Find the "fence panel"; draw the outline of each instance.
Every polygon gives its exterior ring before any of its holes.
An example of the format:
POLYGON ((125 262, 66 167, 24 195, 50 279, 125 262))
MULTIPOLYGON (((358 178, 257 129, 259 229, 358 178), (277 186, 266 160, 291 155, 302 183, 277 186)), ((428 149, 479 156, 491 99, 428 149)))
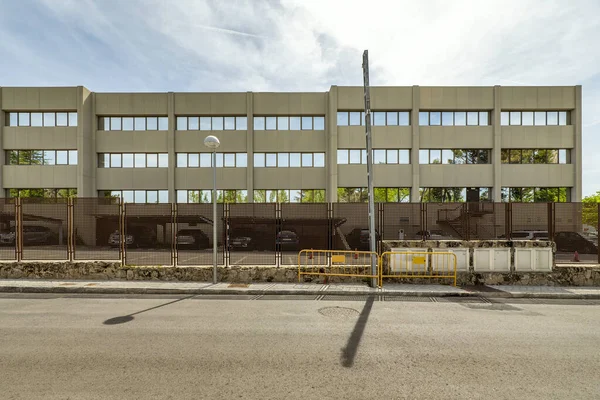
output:
POLYGON ((594 263, 598 263, 598 203, 554 203, 554 239, 557 248, 556 259, 556 263, 571 263, 575 261, 575 251, 580 262, 594 263))
POLYGON ((131 204, 124 204, 125 224, 125 264, 130 265, 172 265, 174 253, 172 236, 173 223, 172 204, 131 204))
POLYGON ((319 250, 305 249, 300 251, 296 259, 298 267, 298 278, 300 283, 302 275, 349 277, 376 278, 379 280, 379 260, 377 252, 349 250, 319 250), (373 271, 373 264, 375 264, 375 271, 373 271))
POLYGON ((457 274, 456 275, 457 259, 456 254, 449 252, 426 252, 428 251, 416 252, 407 251, 405 252, 383 252, 380 258, 380 286, 383 286, 383 278, 410 279, 437 279, 441 280, 448 279, 452 281, 454 286, 456 286, 457 274))
POLYGON ((382 240, 400 240, 398 239, 410 240, 421 239, 422 224, 421 211, 421 203, 383 203, 382 236, 382 240))
POLYGON ((229 225, 228 234, 228 243, 230 262, 231 265, 274 265, 277 263, 276 252, 277 229, 276 207, 276 203, 252 203, 247 204, 230 204, 228 220, 229 225))
POLYGON ((281 263, 287 265, 295 265, 298 261, 298 252, 302 249, 316 249, 327 250, 329 247, 329 242, 330 234, 329 229, 330 225, 328 215, 328 203, 322 203, 302 204, 294 203, 283 203, 281 206, 281 223, 280 232, 278 232, 277 244, 281 253, 281 263))
POLYGON ((549 216, 549 206, 552 207, 547 203, 511 203, 511 211, 511 240, 540 239, 548 240, 549 230, 550 226, 548 221, 553 222, 549 216))
POLYGON ((121 226, 121 213, 119 199, 107 198, 75 198, 73 201, 73 210, 74 260, 121 260, 120 247, 118 241, 122 227, 121 226))
POLYGON ((467 226, 470 240, 489 240, 502 239, 506 237, 506 203, 478 202, 480 203, 466 203, 466 210, 468 214, 467 226))
POLYGON ((22 209, 22 230, 21 234, 22 242, 23 260, 68 260, 68 199, 64 198, 53 199, 33 198, 21 198, 22 209))
POLYGON ((0 260, 16 260, 17 256, 16 249, 16 202, 14 198, 8 198, 4 199, 0 199, 0 260))
POLYGON ((427 240, 467 240, 468 236, 468 225, 467 220, 468 216, 466 203, 426 203, 425 232, 417 232, 416 239, 422 238, 427 240))
MULTIPOLYGON (((332 224, 332 243, 331 241, 332 250, 359 250, 366 251, 370 250, 369 237, 368 203, 332 203, 333 213, 332 224)), ((376 229, 379 225, 379 213, 377 213, 377 206, 376 204, 375 222, 377 243, 381 240, 381 233, 376 229)))
MULTIPOLYGON (((213 232, 213 204, 178 204, 176 215, 176 239, 177 261, 177 265, 213 265, 213 245, 214 241, 213 232)), ((217 204, 217 261, 219 265, 224 265, 224 241, 225 235, 224 208, 223 204, 217 204)))

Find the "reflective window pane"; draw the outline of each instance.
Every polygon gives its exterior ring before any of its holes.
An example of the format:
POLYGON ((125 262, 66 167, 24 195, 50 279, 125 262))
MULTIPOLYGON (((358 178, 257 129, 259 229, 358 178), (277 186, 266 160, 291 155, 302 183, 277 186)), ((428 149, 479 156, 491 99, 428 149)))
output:
POLYGON ((157 154, 154 154, 150 153, 152 154, 147 154, 147 167, 151 168, 155 168, 158 167, 158 159, 157 154))
POLYGON ((360 126, 361 124, 361 113, 359 112, 349 112, 350 124, 348 125, 355 126, 360 126))
POLYGON ((200 117, 200 130, 207 131, 208 131, 212 129, 211 118, 212 117, 200 117))
POLYGON ((454 113, 454 125, 457 126, 466 126, 466 112, 464 111, 458 111, 454 113))
POLYGON ((237 153, 236 156, 235 166, 239 168, 242 168, 247 167, 247 153, 237 153))
POLYGON ((301 167, 301 154, 299 153, 290 153, 290 161, 289 163, 290 167, 301 167))
POLYGON ((349 162, 348 157, 348 150, 346 149, 338 149, 337 152, 337 164, 341 164, 341 165, 350 163, 349 162))
POLYGON ((324 117, 320 116, 315 116, 314 119, 314 130, 324 130, 325 128, 324 123, 325 125, 325 121, 324 117))
POLYGON ((407 111, 401 111, 403 112, 399 112, 399 119, 398 119, 400 127, 401 126, 409 126, 410 124, 410 113, 407 111))
POLYGON ((277 155, 274 153, 267 153, 266 156, 266 167, 276 167, 277 165, 277 155))
POLYGON ((281 117, 277 117, 277 129, 280 130, 289 130, 289 118, 286 116, 279 116, 281 117))
POLYGON ((134 201, 134 192, 131 190, 125 190, 123 191, 122 192, 122 196, 123 202, 129 203, 133 203, 134 201))
POLYGON ((565 111, 560 111, 559 114, 559 125, 567 125, 567 112, 565 111))
POLYGON ((122 155, 122 167, 125 168, 133 168, 134 164, 133 158, 133 154, 131 153, 125 153, 123 154, 122 155))
POLYGON ((534 124, 537 126, 541 126, 546 125, 546 112, 544 111, 536 111, 534 115, 534 124))
POLYGON ((224 160, 223 153, 216 153, 214 155, 216 162, 216 167, 218 168, 222 168, 224 165, 224 160))
POLYGON ((357 150, 354 149, 350 150, 350 164, 360 164, 360 150, 357 150))
POLYGON ((187 203, 187 190, 178 190, 176 191, 177 203, 187 203))
POLYGON ((132 131, 134 127, 133 124, 133 117, 123 117, 122 120, 122 130, 127 131, 132 131))
POLYGON ((501 114, 501 125, 504 126, 508 126, 510 121, 509 112, 502 111, 501 114))
POLYGON ((158 129, 162 131, 164 131, 168 130, 168 117, 158 117, 158 129))
POLYGON ((255 117, 253 118, 254 124, 254 130, 265 130, 265 118, 263 117, 255 117))
POLYGON ((302 167, 312 167, 313 165, 313 155, 310 153, 303 153, 302 156, 302 167))
POLYGON ((511 111, 510 114, 510 125, 521 125, 521 112, 517 111, 511 111))
POLYGON ((396 112, 387 112, 386 115, 386 124, 389 126, 397 126, 398 124, 398 113, 396 112))
POLYGON ((419 152, 419 164, 429 164, 429 150, 427 149, 420 149, 419 152))
POLYGON ((441 164, 441 150, 437 149, 431 149, 430 152, 430 163, 433 164, 441 164))
POLYGON ((158 155, 158 164, 159 168, 168 168, 168 154, 166 153, 162 153, 158 155))
POLYGON ((100 167, 105 168, 109 168, 111 167, 110 154, 100 154, 100 167))
POLYGON ((374 112, 372 113, 373 117, 373 126, 385 126, 386 124, 386 113, 384 112, 374 112))
POLYGON ((398 156, 399 151, 394 149, 390 149, 386 151, 386 163, 389 164, 397 164, 399 163, 398 156))
POLYGON ((18 125, 21 126, 30 126, 30 114, 28 113, 19 113, 19 118, 18 125))
POLYGON ((68 163, 68 151, 58 150, 60 151, 56 151, 56 165, 67 165, 68 163))
POLYGON ((349 117, 348 112, 342 111, 344 112, 337 112, 337 126, 348 126, 349 124, 349 117))
POLYGON ((236 130, 247 130, 247 117, 243 116, 241 117, 236 117, 236 130))
POLYGON ((313 121, 312 117, 308 116, 303 116, 302 119, 302 130, 312 130, 313 128, 313 121))
POLYGON ((522 119, 521 121, 523 126, 532 126, 534 123, 533 111, 525 111, 523 112, 522 113, 522 119))
POLYGON ((254 167, 265 167, 265 154, 263 153, 254 153, 254 167))
POLYGON ((437 111, 434 111, 429 113, 430 117, 430 125, 434 126, 438 126, 441 125, 441 112, 437 111))
POLYGON ((56 113, 56 126, 68 126, 68 114, 64 112, 58 112, 60 113, 56 113))
POLYGON ((467 112, 467 125, 471 126, 476 125, 478 125, 478 112, 474 112, 470 111, 471 112, 467 112))
POLYGON ((169 201, 168 194, 168 190, 159 190, 158 193, 159 199, 159 203, 168 203, 169 201))
POLYGON ((78 161, 78 151, 76 150, 70 150, 68 153, 68 161, 69 165, 77 165, 78 161))
MULTIPOLYGON (((188 167, 195 168, 199 167, 200 165, 200 154, 196 153, 189 153, 188 156, 188 167)), ((159 158, 159 162, 160 164, 160 160, 159 158)))
POLYGON ((419 112, 419 125, 422 126, 428 126, 429 124, 429 112, 419 112))
POLYGON ((558 152, 558 162, 561 164, 566 164, 568 163, 567 156, 567 149, 560 149, 558 152))
POLYGON ((300 130, 301 128, 301 118, 297 116, 291 116, 293 117, 289 117, 289 124, 290 130, 300 130))
POLYGON ((121 130, 121 118, 119 117, 111 117, 110 124, 110 130, 114 131, 115 130, 121 130))
POLYGON ((481 111, 483 112, 479 112, 479 125, 482 126, 488 126, 489 124, 489 112, 485 111, 481 111))
POLYGON ((277 118, 275 117, 266 117, 266 130, 276 130, 277 128, 276 122, 277 118))
POLYGON ((454 113, 452 112, 442 112, 442 125, 446 126, 450 126, 454 125, 453 116, 454 118, 454 113))
POLYGON ((287 153, 279 153, 278 156, 278 167, 288 167, 289 165, 289 154, 287 153))
POLYGON ((373 151, 374 154, 373 161, 374 164, 385 164, 386 162, 386 150, 385 150, 378 149, 373 151))
POLYGON ((16 113, 9 113, 9 126, 14 127, 18 126, 18 114, 16 113))
POLYGON ((188 120, 188 124, 187 129, 196 131, 199 130, 199 117, 189 117, 188 120))
POLYGON ((142 153, 136 153, 134 156, 134 167, 137 168, 145 168, 146 166, 146 154, 142 153))
POLYGON ((367 164, 367 154, 366 149, 362 149, 364 150, 361 150, 361 164, 367 164))
POLYGON ((200 156, 200 167, 203 168, 208 168, 212 167, 212 153, 201 153, 200 156))
POLYGON ((110 154, 110 167, 113 168, 117 167, 120 168, 121 166, 121 154, 112 153, 114 154, 110 154))
POLYGON ((558 112, 554 111, 548 111, 547 114, 547 125, 558 125, 558 112))
POLYGON ((224 154, 224 167, 235 167, 235 154, 233 153, 228 153, 224 154))
POLYGON ((321 168, 325 166, 325 154, 323 153, 314 153, 314 162, 313 166, 319 168, 321 168))
POLYGON ((148 117, 147 120, 147 130, 157 130, 158 128, 158 118, 156 117, 148 117))
POLYGON ((453 164, 454 160, 454 153, 453 151, 448 149, 444 149, 443 151, 442 149, 442 164, 453 164))
POLYGON ((212 129, 213 131, 218 130, 223 130, 223 117, 212 117, 211 121, 212 123, 212 129))
POLYGON ((182 168, 187 167, 188 154, 186 153, 177 153, 177 166, 178 168, 182 168))
POLYGON ((146 193, 146 199, 147 203, 153 204, 158 203, 158 192, 155 190, 148 190, 146 193))
POLYGON ((39 127, 43 126, 43 120, 42 113, 31 113, 31 126, 34 127, 39 127))
POLYGON ((146 201, 146 191, 144 190, 135 190, 134 195, 134 202, 137 203, 145 203, 146 201))
POLYGON ((234 130, 235 128, 235 117, 224 117, 224 129, 227 130, 234 130))
POLYGON ((134 129, 137 131, 142 131, 146 130, 146 118, 144 117, 135 117, 134 124, 134 129))

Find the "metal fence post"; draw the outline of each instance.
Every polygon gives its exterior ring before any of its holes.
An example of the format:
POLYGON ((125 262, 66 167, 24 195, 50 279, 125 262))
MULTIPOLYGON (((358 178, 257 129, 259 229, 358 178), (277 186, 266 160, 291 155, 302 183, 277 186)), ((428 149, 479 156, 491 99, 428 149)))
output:
POLYGON ((120 202, 119 229, 119 248, 122 266, 126 266, 126 204, 121 201, 120 202))
POLYGON ((548 215, 547 218, 548 224, 547 228, 548 232, 548 238, 553 241, 554 241, 555 228, 555 212, 554 203, 549 202, 548 204, 547 202, 547 211, 548 215))
POLYGON ((74 198, 68 198, 67 201, 67 246, 68 260, 72 263, 74 259, 74 249, 75 245, 74 224, 73 218, 74 218, 73 208, 74 208, 73 202, 74 198))
POLYGON ((176 244, 177 238, 178 225, 177 208, 177 203, 171 203, 171 218, 172 222, 171 227, 171 262, 174 267, 177 267, 178 257, 177 242, 176 244))
POLYGON ((15 246, 16 256, 17 262, 21 262, 23 257, 22 252, 22 217, 21 198, 15 198, 15 246))

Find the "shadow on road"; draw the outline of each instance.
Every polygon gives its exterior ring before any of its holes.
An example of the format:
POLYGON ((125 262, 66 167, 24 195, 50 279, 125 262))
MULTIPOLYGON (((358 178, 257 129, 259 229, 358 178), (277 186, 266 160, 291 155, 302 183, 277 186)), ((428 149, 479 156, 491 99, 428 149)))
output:
POLYGON ((108 319, 103 322, 104 325, 116 325, 126 323, 134 320, 134 315, 136 315, 149 311, 169 305, 175 303, 194 297, 194 295, 185 297, 166 303, 153 307, 143 310, 127 315, 115 317, 108 319))
POLYGON ((341 362, 342 366, 349 368, 353 366, 355 357, 371 311, 375 298, 374 296, 369 296, 361 312, 351 335, 348 340, 346 347, 342 349, 341 362))

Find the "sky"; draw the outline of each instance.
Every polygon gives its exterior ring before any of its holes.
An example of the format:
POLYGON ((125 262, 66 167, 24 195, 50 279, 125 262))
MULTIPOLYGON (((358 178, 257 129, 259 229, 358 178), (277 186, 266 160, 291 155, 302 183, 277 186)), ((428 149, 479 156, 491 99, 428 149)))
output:
POLYGON ((498 85, 583 85, 583 196, 600 190, 600 0, 487 0, 483 1, 453 0, 408 1, 394 0, 194 0, 0 0, 0 86, 84 86, 96 92, 237 91, 326 91, 333 85, 362 85, 362 51, 369 49, 371 85, 413 86, 498 85))

